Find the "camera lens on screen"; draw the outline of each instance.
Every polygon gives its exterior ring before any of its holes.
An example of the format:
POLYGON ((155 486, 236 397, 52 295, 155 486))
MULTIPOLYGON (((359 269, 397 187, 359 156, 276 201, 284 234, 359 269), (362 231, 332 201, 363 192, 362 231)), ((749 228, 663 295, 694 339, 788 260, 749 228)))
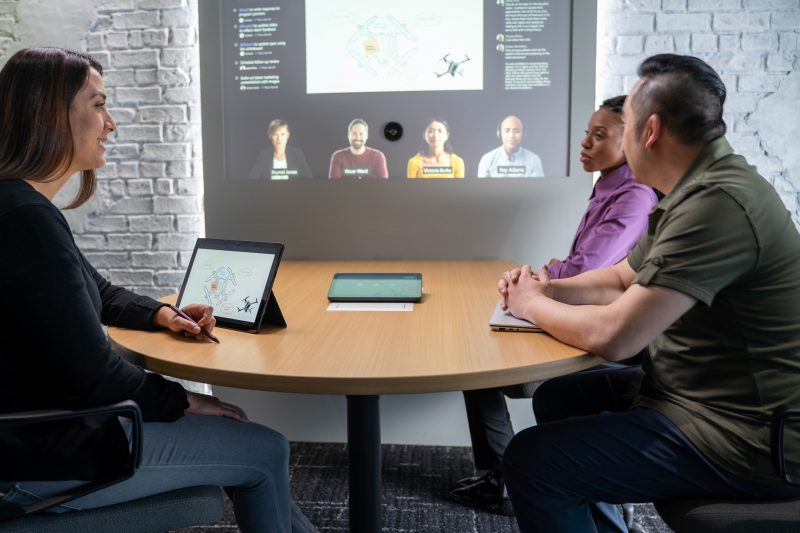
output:
POLYGON ((384 127, 384 135, 388 141, 397 141, 402 137, 403 133, 403 129, 402 125, 396 122, 388 122, 384 127))

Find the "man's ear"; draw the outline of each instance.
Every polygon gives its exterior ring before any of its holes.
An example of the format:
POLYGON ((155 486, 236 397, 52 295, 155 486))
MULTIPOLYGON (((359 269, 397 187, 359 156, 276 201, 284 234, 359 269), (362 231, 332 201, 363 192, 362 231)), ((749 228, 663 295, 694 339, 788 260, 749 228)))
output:
POLYGON ((652 149, 655 143, 660 140, 663 134, 662 122, 659 115, 654 113, 650 115, 645 123, 643 133, 645 140, 645 149, 652 149))

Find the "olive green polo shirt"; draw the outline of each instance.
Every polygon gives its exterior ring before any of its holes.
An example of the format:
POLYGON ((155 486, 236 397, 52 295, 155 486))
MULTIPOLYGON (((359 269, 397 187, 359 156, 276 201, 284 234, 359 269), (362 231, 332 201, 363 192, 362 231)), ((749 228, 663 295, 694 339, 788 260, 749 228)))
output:
MULTIPOLYGON (((637 272, 634 283, 667 287, 697 298, 698 303, 650 344, 650 357, 644 361, 645 378, 636 404, 658 410, 675 423, 706 457, 730 472, 749 479, 775 483, 779 481, 770 457, 770 417, 775 408, 800 402, 800 237, 788 211, 771 185, 720 137, 707 145, 671 193, 656 206, 650 216, 648 230, 628 256, 629 265, 637 272)), ((800 441, 794 433, 787 437, 787 447, 796 449, 800 461, 800 441)))

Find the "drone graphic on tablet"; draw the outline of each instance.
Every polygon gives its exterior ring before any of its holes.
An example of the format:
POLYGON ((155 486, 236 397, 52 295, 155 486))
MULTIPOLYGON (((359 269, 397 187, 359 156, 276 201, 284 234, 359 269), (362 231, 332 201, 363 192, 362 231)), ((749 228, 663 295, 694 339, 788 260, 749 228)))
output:
POLYGON ((246 296, 246 297, 241 300, 244 302, 244 306, 236 309, 240 312, 245 312, 249 313, 252 311, 252 307, 259 302, 257 297, 254 301, 249 301, 249 297, 246 296))

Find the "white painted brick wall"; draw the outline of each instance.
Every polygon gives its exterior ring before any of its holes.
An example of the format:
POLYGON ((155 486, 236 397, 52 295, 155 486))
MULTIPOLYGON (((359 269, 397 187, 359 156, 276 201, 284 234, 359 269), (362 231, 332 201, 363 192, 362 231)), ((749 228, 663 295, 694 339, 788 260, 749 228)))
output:
POLYGON ((5 58, 13 44, 17 34, 17 24, 16 13, 17 1, 13 0, 0 0, 0 57, 5 58))
POLYGON ((720 73, 728 89, 725 111, 729 139, 735 150, 745 155, 776 188, 799 228, 800 224, 800 159, 796 147, 796 140, 800 134, 800 55, 800 0, 665 0, 651 2, 624 0, 598 0, 598 64, 597 101, 629 90, 637 78, 636 69, 639 63, 649 55, 663 52, 690 53, 706 61, 720 73))
POLYGON ((106 69, 104 80, 110 96, 110 108, 119 126, 108 151, 109 165, 100 172, 99 194, 102 199, 98 208, 86 213, 82 231, 76 235, 79 245, 90 254, 90 259, 116 283, 133 288, 138 292, 158 297, 177 291, 195 240, 205 232, 202 211, 202 165, 200 161, 200 113, 190 113, 190 107, 199 103, 199 83, 196 0, 96 0, 98 17, 86 39, 86 51, 101 59, 106 69))

